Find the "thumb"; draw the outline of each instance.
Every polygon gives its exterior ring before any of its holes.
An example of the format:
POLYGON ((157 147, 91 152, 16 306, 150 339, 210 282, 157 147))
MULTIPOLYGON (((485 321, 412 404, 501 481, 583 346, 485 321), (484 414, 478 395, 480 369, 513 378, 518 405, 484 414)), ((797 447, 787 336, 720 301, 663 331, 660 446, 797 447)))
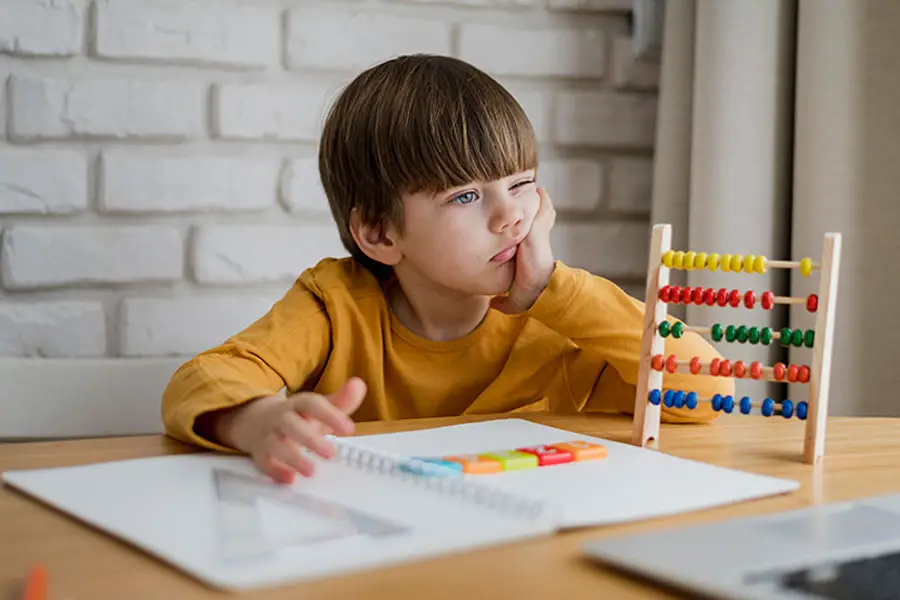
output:
POLYGON ((350 415, 359 407, 366 395, 367 387, 364 381, 357 377, 351 377, 338 391, 327 396, 327 397, 332 404, 346 414, 350 415))

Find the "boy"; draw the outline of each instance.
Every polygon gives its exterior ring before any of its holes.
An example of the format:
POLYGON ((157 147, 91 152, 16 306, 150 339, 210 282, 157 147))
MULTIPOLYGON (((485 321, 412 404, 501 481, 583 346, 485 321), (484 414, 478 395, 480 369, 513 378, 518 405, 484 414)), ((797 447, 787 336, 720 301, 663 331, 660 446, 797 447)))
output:
MULTIPOLYGON (((247 453, 261 471, 279 481, 290 482, 295 473, 312 476, 314 464, 300 451, 304 447, 328 459, 334 451, 322 433, 350 434, 355 419, 366 420, 523 411, 633 411, 644 306, 607 280, 554 260, 548 236, 556 218, 550 195, 536 185, 537 146, 531 125, 520 106, 497 82, 473 66, 448 57, 417 55, 396 58, 361 73, 339 96, 325 120, 319 151, 320 176, 343 242, 352 257, 324 260, 304 271, 284 297, 250 327, 186 363, 173 376, 163 398, 163 419, 170 436, 209 448, 247 453)), ((665 374, 667 387, 696 390, 700 396, 733 393, 731 379, 665 374)), ((667 341, 666 352, 708 360, 719 355, 703 339, 691 333, 667 341)), ((694 410, 663 409, 666 421, 708 421, 716 417, 706 404, 694 410)))

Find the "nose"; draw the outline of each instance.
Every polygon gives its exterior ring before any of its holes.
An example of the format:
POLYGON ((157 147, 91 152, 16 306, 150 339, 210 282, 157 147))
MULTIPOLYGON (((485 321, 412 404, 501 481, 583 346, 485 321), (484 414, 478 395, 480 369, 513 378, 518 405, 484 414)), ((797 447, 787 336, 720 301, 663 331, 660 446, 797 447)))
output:
POLYGON ((492 232, 500 234, 509 232, 517 234, 525 217, 519 202, 507 195, 502 195, 495 200, 489 226, 492 232))

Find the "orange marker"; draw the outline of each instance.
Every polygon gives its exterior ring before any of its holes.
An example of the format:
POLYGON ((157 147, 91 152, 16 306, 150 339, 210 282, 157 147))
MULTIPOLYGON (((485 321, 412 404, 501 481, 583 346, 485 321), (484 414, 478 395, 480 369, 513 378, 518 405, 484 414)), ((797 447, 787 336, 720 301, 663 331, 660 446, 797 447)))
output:
POLYGON ((46 596, 47 580, 46 569, 44 565, 38 564, 30 569, 25 580, 24 592, 21 600, 45 600, 46 596))

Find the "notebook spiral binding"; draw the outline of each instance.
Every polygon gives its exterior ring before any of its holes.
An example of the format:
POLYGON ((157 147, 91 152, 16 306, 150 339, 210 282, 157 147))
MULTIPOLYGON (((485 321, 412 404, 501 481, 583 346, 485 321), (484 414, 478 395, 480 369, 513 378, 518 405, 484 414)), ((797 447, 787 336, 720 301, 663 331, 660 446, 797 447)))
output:
POLYGON ((345 438, 327 436, 337 449, 335 459, 354 468, 383 474, 400 479, 408 483, 455 496, 462 500, 505 513, 511 513, 520 518, 535 520, 550 517, 551 507, 545 500, 509 492, 463 478, 460 472, 440 465, 419 460, 376 449, 364 447, 345 438))

